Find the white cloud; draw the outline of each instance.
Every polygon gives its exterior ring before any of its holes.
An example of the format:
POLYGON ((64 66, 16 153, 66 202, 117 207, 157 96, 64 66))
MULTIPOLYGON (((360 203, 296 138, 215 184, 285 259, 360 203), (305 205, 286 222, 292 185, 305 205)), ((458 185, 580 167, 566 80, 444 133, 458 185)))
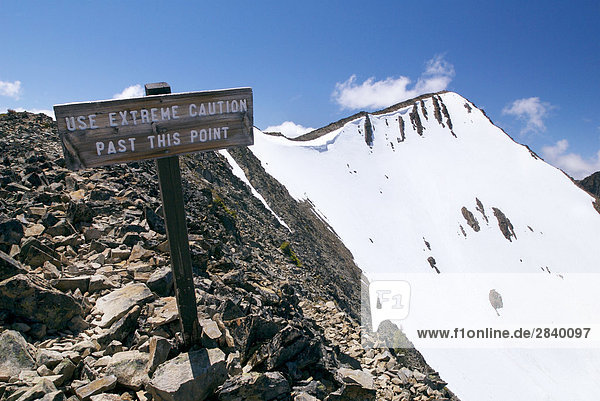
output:
POLYGON ((352 75, 349 79, 341 83, 336 83, 335 89, 332 94, 333 99, 344 109, 377 108, 390 106, 401 101, 418 96, 425 93, 436 92, 446 89, 451 81, 455 74, 453 65, 447 62, 440 54, 427 62, 425 70, 413 87, 409 87, 411 79, 403 75, 396 78, 390 77, 377 82, 373 76, 360 84, 356 82, 356 75, 352 75))
POLYGON ((565 139, 557 141, 553 146, 544 146, 541 152, 544 159, 555 166, 560 168, 576 179, 582 179, 597 171, 600 171, 600 149, 594 157, 587 159, 576 153, 566 153, 570 143, 565 139))
POLYGON ((121 92, 114 95, 112 99, 124 99, 131 98, 140 97, 144 96, 145 92, 143 87, 139 84, 135 84, 137 85, 133 85, 126 88, 121 92))
POLYGON ((21 82, 17 80, 17 81, 12 82, 4 81, 0 81, 0 95, 15 98, 13 99, 18 99, 21 91, 21 82))
POLYGON ((290 138, 295 138, 305 134, 314 130, 314 128, 306 127, 294 123, 290 121, 286 121, 281 124, 276 126, 270 126, 263 130, 265 132, 281 132, 285 137, 290 138))
POLYGON ((521 131, 522 134, 529 132, 535 133, 545 131, 546 129, 543 119, 547 117, 548 113, 554 106, 548 103, 540 101, 539 97, 531 97, 516 100, 504 108, 502 112, 504 114, 514 116, 521 120, 525 121, 526 125, 521 131))

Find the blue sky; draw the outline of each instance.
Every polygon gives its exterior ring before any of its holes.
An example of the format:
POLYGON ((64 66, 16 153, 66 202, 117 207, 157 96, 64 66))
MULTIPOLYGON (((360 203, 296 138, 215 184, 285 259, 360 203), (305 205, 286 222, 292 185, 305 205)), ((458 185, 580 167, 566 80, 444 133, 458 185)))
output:
POLYGON ((484 109, 490 118, 519 142, 528 144, 547 160, 578 178, 600 168, 600 3, 596 1, 507 1, 495 2, 469 1, 299 1, 193 1, 65 1, 43 2, 0 0, 0 109, 46 110, 59 103, 108 99, 133 86, 128 93, 138 93, 135 85, 166 80, 175 92, 250 86, 254 89, 255 124, 263 129, 289 121, 287 128, 319 127, 362 109, 375 110, 423 91, 445 89, 457 92, 484 109))

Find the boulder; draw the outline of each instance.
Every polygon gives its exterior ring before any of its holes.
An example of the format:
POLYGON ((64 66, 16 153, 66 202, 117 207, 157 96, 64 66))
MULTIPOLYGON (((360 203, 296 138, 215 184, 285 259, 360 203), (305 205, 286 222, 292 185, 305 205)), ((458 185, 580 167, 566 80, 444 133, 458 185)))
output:
POLYGON ((279 372, 269 372, 263 373, 255 372, 251 372, 230 379, 225 382, 219 392, 219 401, 266 401, 278 399, 283 396, 290 394, 291 389, 289 384, 285 377, 279 372))
POLYGON ((149 379, 146 370, 149 359, 149 354, 136 351, 126 351, 114 354, 111 359, 106 368, 106 374, 113 375, 117 378, 117 383, 133 390, 138 391, 148 383, 149 379))
POLYGON ((147 388, 155 401, 203 401, 213 393, 217 387, 225 382, 227 375, 225 355, 219 348, 203 349, 180 354, 175 358, 164 363, 157 368, 147 388))
POLYGON ((142 305, 154 298, 149 288, 144 283, 134 283, 114 291, 98 299, 95 306, 95 310, 103 314, 102 318, 98 325, 104 328, 108 327, 113 323, 122 317, 132 308, 136 305, 142 305))
POLYGON ((10 377, 19 375, 22 370, 26 370, 35 369, 35 362, 28 349, 28 345, 26 341, 18 331, 6 330, 0 336, 0 381, 7 381, 10 377))
POLYGON ((0 282, 0 309, 10 310, 13 314, 34 321, 44 323, 49 329, 61 329, 67 326, 70 320, 76 316, 81 315, 82 309, 80 305, 74 298, 48 286, 46 288, 46 282, 38 278, 32 278, 23 274, 19 274, 0 282))

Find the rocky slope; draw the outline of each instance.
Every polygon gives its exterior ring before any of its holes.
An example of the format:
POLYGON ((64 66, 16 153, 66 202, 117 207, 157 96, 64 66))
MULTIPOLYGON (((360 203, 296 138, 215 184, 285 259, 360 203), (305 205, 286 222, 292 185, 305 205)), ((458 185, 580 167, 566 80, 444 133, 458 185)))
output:
POLYGON ((414 350, 385 350, 378 348, 379 336, 362 333, 359 323, 361 274, 348 250, 308 203, 296 203, 280 184, 262 170, 245 148, 230 152, 238 160, 245 160, 246 175, 268 189, 280 203, 276 209, 289 228, 283 226, 233 173, 224 156, 210 152, 181 158, 197 302, 203 342, 187 351, 180 346, 179 325, 154 164, 146 162, 74 172, 65 169, 53 121, 42 115, 9 112, 0 116, 0 400, 205 400, 435 400, 455 399, 442 380, 414 350), (365 349, 360 342, 363 334, 374 348, 365 349))
POLYGON ((587 177, 581 180, 576 181, 579 186, 587 191, 591 194, 597 197, 600 197, 600 171, 594 173, 587 177))

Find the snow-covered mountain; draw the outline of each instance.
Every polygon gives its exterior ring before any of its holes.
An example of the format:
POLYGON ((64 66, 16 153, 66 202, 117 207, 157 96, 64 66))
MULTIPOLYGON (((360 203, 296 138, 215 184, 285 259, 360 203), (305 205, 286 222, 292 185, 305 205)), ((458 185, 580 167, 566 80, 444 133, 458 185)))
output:
POLYGON ((492 124, 483 111, 457 93, 445 92, 420 97, 374 113, 360 113, 293 140, 255 130, 255 145, 250 148, 268 173, 282 183, 296 200, 309 200, 317 212, 344 242, 370 281, 395 283, 400 280, 411 285, 408 316, 399 322, 409 339, 462 400, 589 400, 598 398, 593 384, 600 375, 600 296, 598 290, 600 266, 600 214, 593 205, 594 198, 576 186, 571 179, 492 124), (587 338, 474 341, 457 339, 438 341, 418 337, 417 329, 516 329, 522 327, 534 330, 541 328, 591 328, 587 338), (502 296, 503 304, 498 315, 490 303, 492 288, 502 296))

